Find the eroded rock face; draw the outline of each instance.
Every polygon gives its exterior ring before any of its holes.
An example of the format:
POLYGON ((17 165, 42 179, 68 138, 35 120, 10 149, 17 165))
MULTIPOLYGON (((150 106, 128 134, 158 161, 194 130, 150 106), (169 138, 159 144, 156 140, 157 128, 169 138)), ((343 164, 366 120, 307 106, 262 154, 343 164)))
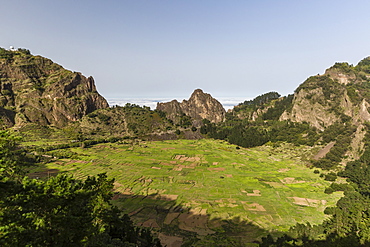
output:
POLYGON ((0 50, 0 114, 4 123, 10 126, 29 122, 36 123, 43 125, 53 125, 61 128, 71 121, 76 121, 80 119, 85 115, 97 109, 110 107, 107 102, 97 91, 92 77, 87 78, 80 73, 69 71, 47 59, 40 56, 34 56, 17 51, 11 52, 7 50, 7 57, 2 56, 0 50))
POLYGON ((189 100, 184 100, 180 104, 176 99, 170 102, 164 103, 158 103, 156 109, 166 112, 168 118, 178 124, 180 118, 185 115, 191 117, 193 121, 193 126, 200 127, 202 119, 207 119, 210 121, 215 123, 224 121, 226 112, 220 102, 215 99, 209 94, 205 93, 200 89, 196 89, 192 94, 189 100))

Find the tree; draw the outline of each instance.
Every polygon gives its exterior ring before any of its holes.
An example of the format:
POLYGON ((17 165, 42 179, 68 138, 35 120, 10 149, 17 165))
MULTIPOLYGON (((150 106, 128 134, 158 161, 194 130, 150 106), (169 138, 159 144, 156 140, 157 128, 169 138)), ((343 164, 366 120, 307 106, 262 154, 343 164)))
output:
POLYGON ((24 165, 28 164, 26 152, 17 145, 15 136, 7 131, 1 131, 0 137, 0 246, 161 246, 159 239, 154 239, 149 230, 134 227, 127 215, 122 216, 118 208, 111 205, 110 201, 112 196, 114 179, 108 179, 106 173, 87 177, 84 181, 78 180, 69 175, 62 174, 45 180, 31 179, 25 176, 24 165))

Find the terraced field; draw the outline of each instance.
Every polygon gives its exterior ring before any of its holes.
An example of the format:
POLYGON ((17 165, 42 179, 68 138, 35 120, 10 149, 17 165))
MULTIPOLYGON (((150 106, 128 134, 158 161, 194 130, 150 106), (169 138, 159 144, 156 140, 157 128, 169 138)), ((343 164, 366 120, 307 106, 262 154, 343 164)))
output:
POLYGON ((200 238, 205 246, 215 241, 220 234, 239 243, 251 243, 270 231, 285 231, 291 226, 299 222, 321 223, 325 218, 323 211, 327 206, 333 206, 343 193, 337 192, 327 196, 323 191, 330 184, 307 167, 300 157, 312 156, 310 147, 299 147, 283 144, 279 147, 266 146, 249 149, 240 148, 220 141, 204 139, 202 140, 181 140, 173 141, 99 144, 89 148, 74 148, 69 150, 78 154, 76 159, 60 159, 35 170, 33 174, 39 176, 57 172, 69 172, 80 178, 104 172, 115 179, 116 194, 113 202, 130 215, 137 224, 151 227, 159 233, 160 239, 169 246, 191 245, 191 239, 200 238))

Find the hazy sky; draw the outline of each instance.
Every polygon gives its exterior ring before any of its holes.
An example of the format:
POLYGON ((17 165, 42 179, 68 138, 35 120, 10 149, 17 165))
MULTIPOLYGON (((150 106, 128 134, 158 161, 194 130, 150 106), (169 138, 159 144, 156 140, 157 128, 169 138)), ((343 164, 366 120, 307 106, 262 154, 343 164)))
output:
POLYGON ((45 56, 68 69, 81 72, 85 75, 94 77, 99 92, 106 98, 167 97, 189 96, 195 88, 200 88, 216 97, 241 97, 250 98, 269 91, 276 91, 283 95, 293 93, 294 89, 309 76, 324 73, 325 69, 337 62, 344 61, 355 64, 370 54, 370 1, 348 0, 253 0, 181 0, 118 0, 114 1, 80 0, 23 0, 0 0, 0 46, 6 48, 10 46, 28 48, 33 54, 45 56))

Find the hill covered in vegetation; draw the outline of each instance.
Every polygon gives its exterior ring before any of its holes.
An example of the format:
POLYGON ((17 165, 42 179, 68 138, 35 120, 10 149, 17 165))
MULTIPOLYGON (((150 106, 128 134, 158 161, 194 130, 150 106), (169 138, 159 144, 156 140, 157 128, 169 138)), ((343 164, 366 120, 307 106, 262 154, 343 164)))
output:
POLYGON ((27 50, 10 51, 0 48, 0 114, 5 131, 1 133, 1 188, 5 190, 0 199, 1 243, 41 246, 47 243, 59 243, 53 246, 63 246, 68 242, 78 246, 125 246, 130 243, 142 246, 160 246, 152 234, 169 246, 246 246, 349 246, 365 246, 370 243, 369 204, 369 148, 370 58, 365 58, 355 66, 338 62, 322 75, 311 76, 290 95, 282 96, 276 92, 270 92, 243 102, 226 113, 216 99, 200 90, 195 90, 189 100, 159 104, 156 110, 131 104, 109 107, 105 99, 97 92, 92 77, 86 78, 80 73, 69 71, 41 56, 34 56, 27 50), (76 233, 72 234, 63 222, 71 216, 76 221, 76 233), (56 217, 44 212, 56 212, 56 217), (140 227, 152 227, 150 232, 140 227), (39 234, 33 234, 39 228, 39 234))

